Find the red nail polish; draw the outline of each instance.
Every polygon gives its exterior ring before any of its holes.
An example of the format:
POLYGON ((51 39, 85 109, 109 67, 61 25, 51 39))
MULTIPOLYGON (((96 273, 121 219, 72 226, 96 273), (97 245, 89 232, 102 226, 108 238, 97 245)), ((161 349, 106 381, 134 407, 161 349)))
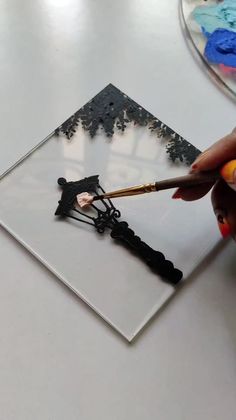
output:
POLYGON ((214 209, 218 224, 219 229, 223 238, 225 238, 231 235, 231 229, 229 224, 227 220, 227 214, 225 210, 216 208, 217 209, 214 209))
POLYGON ((181 194, 178 190, 173 194, 172 199, 178 199, 182 198, 181 194))
POLYGON ((198 156, 191 166, 192 170, 197 170, 199 167, 199 162, 203 160, 201 159, 204 159, 207 154, 208 156, 209 149, 206 150, 198 156))
POLYGON ((222 223, 218 222, 218 226, 220 231, 223 238, 228 238, 226 237, 230 236, 231 232, 230 225, 226 222, 222 223))

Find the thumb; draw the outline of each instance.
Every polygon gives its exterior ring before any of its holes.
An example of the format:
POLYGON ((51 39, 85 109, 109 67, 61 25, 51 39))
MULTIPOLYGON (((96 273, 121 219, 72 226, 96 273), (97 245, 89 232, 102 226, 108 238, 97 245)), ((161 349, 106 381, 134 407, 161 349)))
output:
POLYGON ((236 159, 227 163, 221 168, 220 173, 222 177, 233 190, 236 191, 236 159))

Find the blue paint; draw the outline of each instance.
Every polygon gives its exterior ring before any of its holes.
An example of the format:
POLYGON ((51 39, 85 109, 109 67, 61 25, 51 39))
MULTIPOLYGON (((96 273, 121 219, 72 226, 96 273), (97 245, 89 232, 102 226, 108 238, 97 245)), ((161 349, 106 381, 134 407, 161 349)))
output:
POLYGON ((199 6, 194 9, 192 15, 195 21, 208 32, 211 33, 215 31, 216 29, 221 28, 228 29, 236 32, 236 0, 225 0, 225 1, 213 6, 199 6))
POLYGON ((217 64, 223 64, 230 67, 236 67, 236 32, 230 31, 226 29, 217 29, 211 34, 204 33, 208 36, 207 43, 205 49, 204 54, 207 59, 210 63, 217 64))

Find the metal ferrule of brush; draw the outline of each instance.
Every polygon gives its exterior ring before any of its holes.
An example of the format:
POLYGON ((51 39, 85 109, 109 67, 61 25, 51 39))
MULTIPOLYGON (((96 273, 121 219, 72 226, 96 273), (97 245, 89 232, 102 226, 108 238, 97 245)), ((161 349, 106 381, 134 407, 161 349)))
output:
POLYGON ((150 183, 146 184, 143 184, 135 186, 128 188, 126 188, 104 194, 104 198, 115 198, 129 196, 137 195, 150 192, 156 191, 156 187, 155 183, 150 183))

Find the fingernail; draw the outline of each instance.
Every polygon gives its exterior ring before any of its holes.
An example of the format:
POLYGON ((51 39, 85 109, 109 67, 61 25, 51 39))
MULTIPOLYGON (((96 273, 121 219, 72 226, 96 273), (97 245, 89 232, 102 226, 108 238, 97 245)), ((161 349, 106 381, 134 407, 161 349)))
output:
POLYGON ((224 165, 221 169, 220 172, 221 175, 228 184, 235 190, 236 190, 236 160, 232 160, 224 165))
POLYGON ((224 238, 228 237, 231 233, 230 225, 229 224, 227 220, 227 216, 225 211, 221 209, 215 209, 215 213, 217 220, 219 229, 223 238, 224 238))
POLYGON ((224 239, 230 236, 231 232, 229 224, 227 223, 222 224, 218 222, 218 226, 222 236, 224 239))
POLYGON ((173 199, 178 199, 182 198, 181 194, 178 188, 173 195, 172 198, 173 199))
POLYGON ((191 166, 192 169, 194 170, 198 168, 198 165, 201 160, 208 154, 208 150, 205 151, 198 156, 191 166))

